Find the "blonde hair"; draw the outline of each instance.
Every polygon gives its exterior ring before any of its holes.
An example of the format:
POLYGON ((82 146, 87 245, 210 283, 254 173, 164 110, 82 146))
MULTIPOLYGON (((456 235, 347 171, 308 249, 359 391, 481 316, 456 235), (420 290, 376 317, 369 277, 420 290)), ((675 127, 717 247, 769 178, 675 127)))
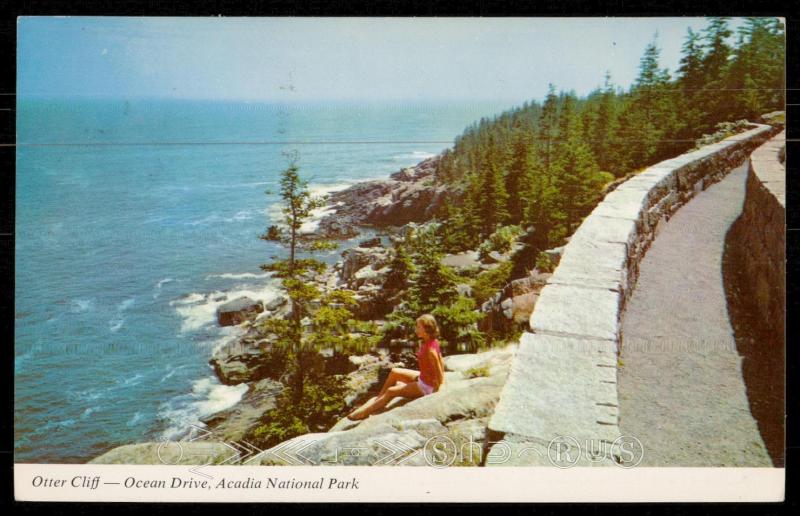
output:
POLYGON ((433 315, 429 314, 424 314, 417 318, 417 323, 421 324, 421 325, 425 332, 430 338, 434 338, 438 337, 439 333, 439 329, 436 321, 433 315))

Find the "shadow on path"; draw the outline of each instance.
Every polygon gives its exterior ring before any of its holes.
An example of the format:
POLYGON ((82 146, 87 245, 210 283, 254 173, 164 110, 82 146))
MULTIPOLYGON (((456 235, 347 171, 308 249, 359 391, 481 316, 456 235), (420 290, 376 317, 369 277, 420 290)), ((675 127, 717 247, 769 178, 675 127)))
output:
POLYGON ((745 274, 743 240, 740 236, 745 221, 740 217, 727 233, 723 261, 723 277, 730 319, 738 352, 743 358, 742 368, 750 409, 771 459, 776 467, 784 467, 784 451, 785 403, 784 399, 785 369, 784 328, 769 327, 762 318, 758 316, 759 311, 754 301, 755 295, 750 291, 745 274))

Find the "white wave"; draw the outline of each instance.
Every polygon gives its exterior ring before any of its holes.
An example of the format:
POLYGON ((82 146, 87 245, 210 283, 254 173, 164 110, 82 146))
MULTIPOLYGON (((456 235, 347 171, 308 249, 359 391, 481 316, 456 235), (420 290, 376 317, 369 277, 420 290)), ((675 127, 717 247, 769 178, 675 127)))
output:
POLYGON ((205 296, 201 294, 197 293, 192 293, 170 302, 170 305, 185 305, 198 303, 205 300, 205 296))
POLYGON ((238 211, 234 216, 224 219, 227 222, 232 222, 236 221, 245 220, 252 218, 252 213, 248 210, 238 211))
POLYGON ((124 387, 134 385, 138 385, 144 377, 142 373, 138 373, 131 377, 123 378, 116 380, 117 385, 124 387))
POLYGON ((125 321, 124 318, 118 317, 110 320, 108 324, 109 324, 109 331, 113 333, 117 333, 124 325, 125 321))
POLYGON ((240 285, 229 291, 216 291, 204 294, 198 293, 193 293, 181 299, 170 302, 178 314, 182 317, 181 332, 185 332, 197 330, 216 321, 216 308, 226 302, 241 297, 248 297, 256 301, 268 302, 276 297, 279 293, 276 283, 271 280, 263 286, 247 285, 240 285))
POLYGON ((85 410, 79 418, 83 420, 87 418, 93 413, 100 409, 98 408, 100 407, 90 407, 86 409, 85 410))
POLYGON ((80 298, 71 300, 70 305, 70 313, 83 313, 92 310, 94 307, 95 301, 93 298, 85 299, 80 298))
POLYGON ((154 298, 152 299, 156 299, 160 296, 160 292, 164 284, 174 281, 172 278, 165 278, 158 281, 154 288, 155 291, 152 296, 154 298))
POLYGON ((247 384, 240 384, 232 386, 220 384, 215 377, 211 376, 194 381, 191 393, 169 401, 161 407, 160 416, 169 421, 170 425, 161 435, 167 439, 175 439, 184 436, 190 431, 192 426, 205 426, 200 420, 215 413, 225 410, 237 404, 248 390, 247 384))
POLYGON ((117 312, 116 316, 111 319, 108 323, 110 332, 115 333, 119 331, 123 327, 125 323, 125 319, 122 314, 128 309, 135 304, 136 298, 132 297, 121 301, 117 306, 117 312))
POLYGON ((201 418, 229 408, 239 402, 248 389, 248 385, 244 383, 232 386, 220 384, 214 377, 208 377, 197 381, 193 385, 193 394, 205 398, 198 401, 193 404, 201 418))
POLYGON ((193 226, 206 225, 216 222, 231 223, 251 219, 253 216, 253 211, 249 210, 241 210, 230 216, 225 216, 215 213, 199 219, 187 222, 185 222, 185 225, 193 226))
MULTIPOLYGON (((227 344, 237 341, 246 332, 243 328, 236 326, 227 326, 229 327, 220 328, 220 337, 211 342, 211 351, 212 356, 216 354, 218 350, 227 344)), ((267 312, 266 311, 259 314, 258 318, 266 316, 267 312)))
POLYGON ((39 434, 46 433, 53 428, 64 427, 68 427, 73 426, 76 422, 76 420, 72 418, 60 421, 49 421, 45 426, 41 427, 34 433, 39 434))
POLYGON ((167 373, 160 379, 160 383, 164 382, 173 376, 180 370, 188 366, 184 365, 181 365, 183 366, 174 367, 168 366, 166 367, 167 373))
POLYGON ((15 356, 14 363, 14 367, 15 373, 22 371, 24 365, 28 360, 34 356, 34 351, 32 350, 18 356, 15 356))
POLYGON ((313 184, 309 185, 308 189, 309 193, 313 196, 322 196, 330 194, 335 192, 340 191, 352 186, 353 182, 337 182, 339 183, 325 184, 313 184))
POLYGON ((268 278, 272 276, 272 272, 265 272, 263 273, 232 273, 212 274, 207 276, 206 280, 213 278, 230 279, 263 279, 268 278))
POLYGON ((326 216, 336 213, 336 208, 332 206, 326 206, 311 211, 311 215, 308 221, 302 224, 298 233, 305 234, 314 232, 318 228, 321 221, 326 216))
POLYGON ((108 391, 107 387, 106 389, 91 388, 79 391, 68 391, 68 397, 75 400, 85 402, 90 401, 94 401, 103 397, 108 391))
POLYGON ((393 159, 398 161, 403 160, 408 160, 412 159, 419 160, 424 160, 435 156, 436 154, 424 151, 413 151, 411 152, 392 156, 393 159))
POLYGON ((144 414, 138 411, 137 411, 131 419, 126 422, 126 426, 131 427, 135 426, 137 424, 144 419, 144 414))

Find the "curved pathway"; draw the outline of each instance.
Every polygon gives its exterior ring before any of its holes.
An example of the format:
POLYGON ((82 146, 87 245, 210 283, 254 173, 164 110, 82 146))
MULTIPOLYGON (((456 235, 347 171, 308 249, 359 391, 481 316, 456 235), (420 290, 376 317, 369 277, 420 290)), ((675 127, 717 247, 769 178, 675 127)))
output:
POLYGON ((641 263, 637 286, 627 305, 622 324, 621 362, 618 376, 620 428, 622 435, 633 435, 641 441, 644 449, 643 466, 768 466, 772 464, 749 408, 739 355, 728 315, 722 272, 722 263, 726 233, 741 212, 744 199, 747 165, 746 161, 722 180, 699 194, 661 226, 655 240, 641 263))

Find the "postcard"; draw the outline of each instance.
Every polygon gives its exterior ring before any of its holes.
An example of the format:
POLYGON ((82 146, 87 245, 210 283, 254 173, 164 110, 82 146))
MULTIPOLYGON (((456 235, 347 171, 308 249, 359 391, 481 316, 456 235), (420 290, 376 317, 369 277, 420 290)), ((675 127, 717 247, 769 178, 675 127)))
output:
POLYGON ((14 480, 17 500, 90 501, 302 502, 777 501, 784 498, 785 256, 785 26, 783 18, 264 18, 24 17, 18 18, 14 355, 14 480))

